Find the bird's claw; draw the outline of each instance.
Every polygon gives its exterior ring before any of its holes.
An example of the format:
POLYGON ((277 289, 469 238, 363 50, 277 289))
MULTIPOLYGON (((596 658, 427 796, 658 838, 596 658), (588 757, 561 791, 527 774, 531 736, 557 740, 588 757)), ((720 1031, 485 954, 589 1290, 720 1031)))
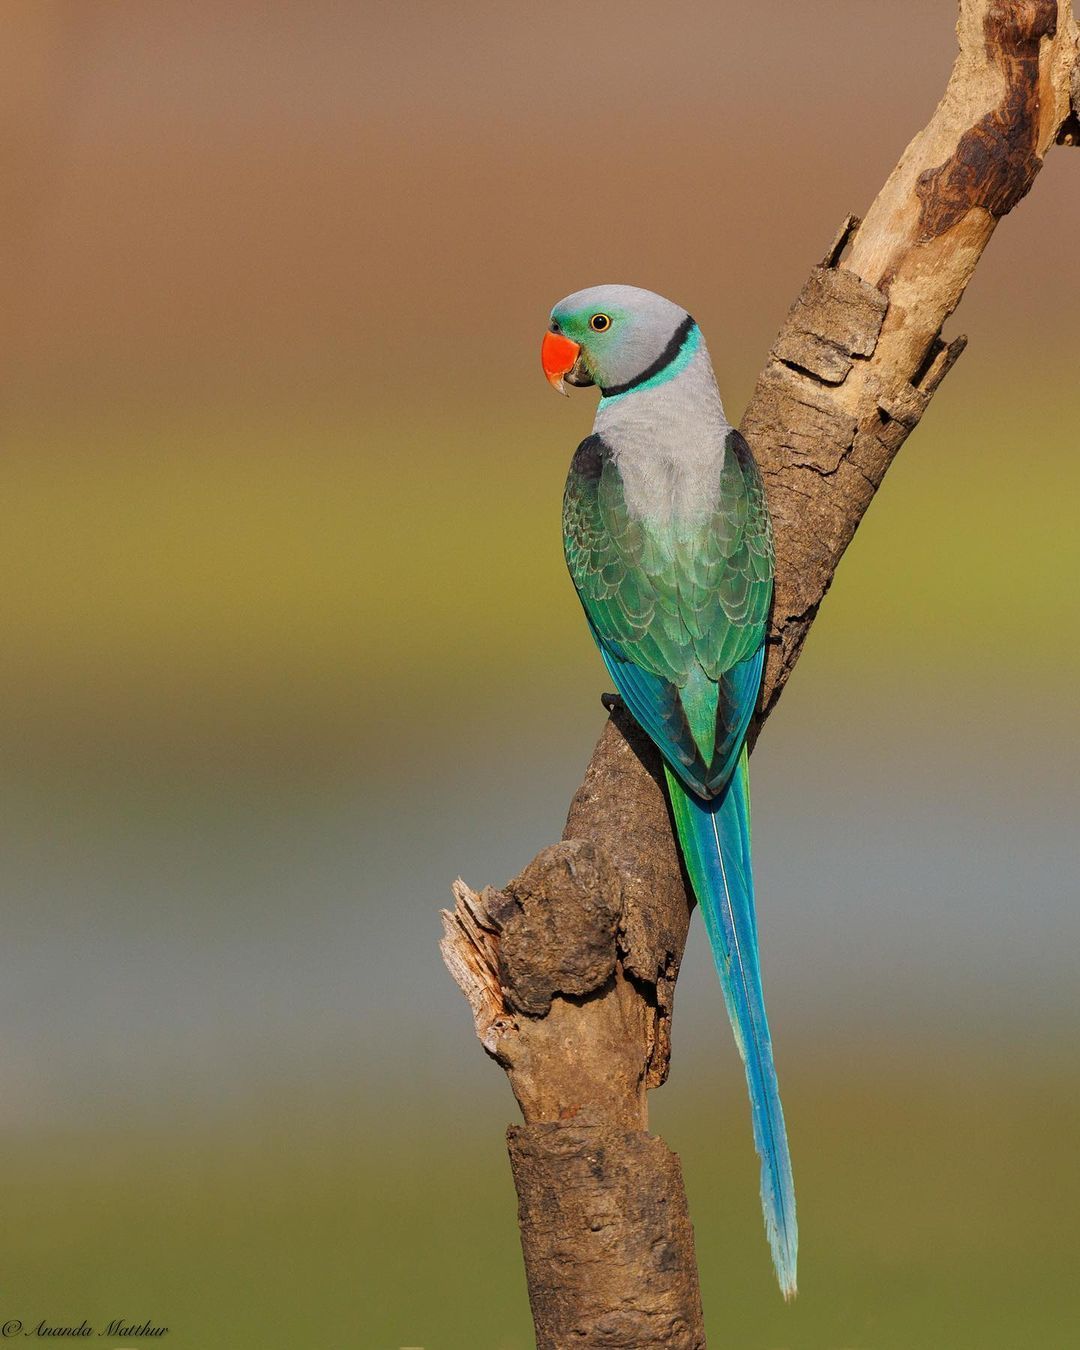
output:
POLYGON ((601 693, 601 703, 605 710, 610 714, 623 709, 624 705, 623 701, 617 693, 601 693))

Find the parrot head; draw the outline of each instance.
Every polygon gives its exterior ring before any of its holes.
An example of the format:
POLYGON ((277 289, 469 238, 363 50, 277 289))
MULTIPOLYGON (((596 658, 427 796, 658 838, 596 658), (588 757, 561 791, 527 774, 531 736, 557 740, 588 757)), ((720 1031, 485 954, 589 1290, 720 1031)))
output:
POLYGON ((559 301, 551 311, 549 330, 544 335, 541 353, 542 367, 555 390, 566 395, 565 382, 578 387, 596 384, 606 394, 640 382, 653 367, 659 369, 683 344, 695 323, 684 308, 652 292, 624 285, 600 285, 576 292, 559 301))

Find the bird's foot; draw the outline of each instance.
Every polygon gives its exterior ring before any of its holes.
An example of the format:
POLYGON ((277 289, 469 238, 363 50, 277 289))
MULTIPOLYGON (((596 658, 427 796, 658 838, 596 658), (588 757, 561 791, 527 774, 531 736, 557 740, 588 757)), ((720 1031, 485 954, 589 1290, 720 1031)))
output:
POLYGON ((602 705, 609 714, 623 710, 625 706, 621 697, 616 693, 603 693, 600 700, 602 705))

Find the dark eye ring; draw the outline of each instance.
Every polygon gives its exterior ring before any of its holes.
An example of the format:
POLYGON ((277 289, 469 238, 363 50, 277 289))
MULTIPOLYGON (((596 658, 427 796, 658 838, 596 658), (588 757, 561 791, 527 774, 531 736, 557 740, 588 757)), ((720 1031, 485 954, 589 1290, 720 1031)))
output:
POLYGON ((610 328, 612 320, 606 313, 597 313, 592 316, 589 321, 590 328, 597 332, 603 332, 610 328))

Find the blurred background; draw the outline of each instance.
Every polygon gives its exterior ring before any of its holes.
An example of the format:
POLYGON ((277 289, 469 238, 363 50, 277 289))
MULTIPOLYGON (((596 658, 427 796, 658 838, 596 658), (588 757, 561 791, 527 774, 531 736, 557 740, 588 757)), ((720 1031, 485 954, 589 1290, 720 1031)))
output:
MULTIPOLYGON (((550 304, 591 282, 631 281, 684 301, 706 329, 729 413, 736 421, 786 309, 847 211, 862 212, 940 95, 954 56, 953 7, 938 1, 745 4, 389 4, 9 1, 0 17, 3 262, 0 500, 0 1128, 5 1166, 0 1318, 167 1324, 172 1347, 526 1350, 532 1343, 502 1131, 517 1111, 437 956, 438 913, 454 876, 499 884, 556 836, 602 720, 603 675, 563 568, 558 514, 568 456, 591 422, 593 393, 554 399, 536 359, 550 304)), ((743 1078, 697 920, 679 990, 672 1080, 652 1098, 653 1123, 684 1158, 712 1339, 751 1350, 874 1350, 1071 1345, 1080 1314, 1073 1215, 1080 1198, 1078 815, 1078 343, 1080 158, 1059 150, 991 245, 948 336, 966 330, 972 344, 888 477, 840 571, 795 677, 754 758, 755 831, 765 969, 800 1194, 802 1293, 790 1309, 776 1295, 761 1226, 743 1078)))

